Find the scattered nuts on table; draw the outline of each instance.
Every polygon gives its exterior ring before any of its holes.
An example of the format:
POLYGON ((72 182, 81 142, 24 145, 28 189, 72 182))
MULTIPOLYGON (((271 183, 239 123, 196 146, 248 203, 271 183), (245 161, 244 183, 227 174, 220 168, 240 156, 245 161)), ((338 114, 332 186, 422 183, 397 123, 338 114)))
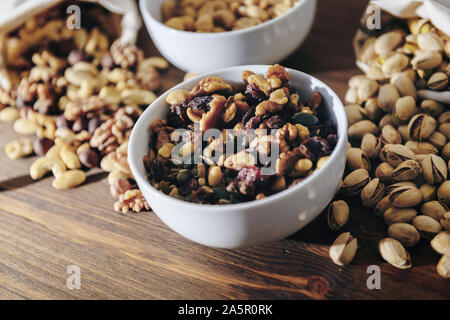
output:
POLYGON ((258 0, 235 0, 231 1, 205 0, 196 1, 188 0, 177 1, 175 0, 166 0, 163 4, 161 10, 164 23, 169 27, 176 29, 186 31, 203 32, 223 32, 242 29, 255 26, 271 19, 281 16, 292 8, 298 0, 278 0, 274 1, 258 0))
MULTIPOLYGON (((321 115, 322 96, 316 91, 307 101, 300 101, 301 93, 289 85, 290 74, 281 65, 272 65, 263 77, 250 71, 241 72, 244 83, 243 89, 235 90, 221 79, 216 77, 208 77, 203 79, 189 92, 185 90, 172 91, 167 98, 168 107, 167 120, 157 119, 150 126, 150 150, 143 160, 151 184, 165 194, 190 202, 208 204, 224 204, 244 202, 263 198, 289 188, 312 174, 325 164, 337 141, 336 130, 331 121, 321 115), (212 137, 203 142, 203 134, 212 137)), ((345 219, 336 217, 336 223, 343 224, 345 219)))
POLYGON ((49 171, 54 175, 53 186, 58 189, 74 188, 86 180, 86 170, 100 166, 104 171, 117 170, 127 175, 127 183, 121 182, 120 188, 115 184, 110 187, 112 195, 119 200, 115 206, 119 212, 140 211, 149 208, 136 186, 128 165, 126 145, 135 122, 144 110, 156 97, 155 91, 160 87, 159 71, 168 68, 168 61, 159 57, 144 58, 143 51, 134 45, 124 45, 116 38, 120 35, 113 30, 120 30, 120 20, 101 7, 91 7, 84 11, 83 25, 93 25, 88 28, 70 29, 65 26, 65 10, 58 6, 32 17, 16 30, 6 36, 6 57, 6 62, 13 84, 12 89, 2 91, 0 121, 13 123, 14 131, 25 135, 36 134, 34 143, 28 140, 13 141, 6 146, 6 154, 14 160, 34 153, 40 157, 30 166, 30 176, 34 179, 42 179, 49 171), (102 30, 98 22, 99 15, 108 27, 102 30), (32 49, 33 54, 28 58, 28 49, 32 49), (133 191, 125 196, 127 191, 133 191))

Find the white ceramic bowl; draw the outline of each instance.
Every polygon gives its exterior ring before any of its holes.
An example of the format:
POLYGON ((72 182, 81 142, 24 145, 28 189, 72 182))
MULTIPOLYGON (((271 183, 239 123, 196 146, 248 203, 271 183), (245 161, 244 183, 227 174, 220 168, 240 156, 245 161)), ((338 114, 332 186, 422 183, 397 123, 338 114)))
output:
POLYGON ((140 9, 147 29, 154 43, 163 56, 179 69, 199 73, 216 70, 222 68, 233 66, 251 64, 272 64, 280 61, 295 51, 305 39, 309 32, 313 22, 316 8, 316 0, 301 0, 286 14, 256 26, 241 30, 219 33, 200 33, 180 31, 166 26, 161 22, 161 5, 166 0, 140 0, 140 9))
MULTIPOLYGON (((226 248, 232 248, 256 245, 264 242, 281 239, 299 230, 317 217, 332 199, 342 178, 346 159, 347 143, 347 121, 343 106, 337 95, 325 84, 313 77, 299 71, 288 69, 292 77, 289 83, 300 91, 302 97, 308 97, 315 91, 319 91, 324 96, 324 105, 327 115, 337 127, 338 135, 338 142, 325 166, 295 186, 264 199, 245 203, 225 205, 204 205, 191 203, 168 196, 151 186, 147 179, 142 159, 148 153, 149 133, 148 129, 153 120, 165 117, 169 107, 165 100, 169 91, 161 96, 145 110, 135 125, 129 143, 128 158, 132 171, 145 198, 162 221, 179 234, 193 241, 210 246, 226 248)), ((241 84, 241 71, 249 70, 262 75, 269 66, 263 65, 251 65, 227 68, 206 74, 182 83, 172 89, 192 89, 199 80, 208 75, 214 75, 220 77, 230 84, 241 84)))

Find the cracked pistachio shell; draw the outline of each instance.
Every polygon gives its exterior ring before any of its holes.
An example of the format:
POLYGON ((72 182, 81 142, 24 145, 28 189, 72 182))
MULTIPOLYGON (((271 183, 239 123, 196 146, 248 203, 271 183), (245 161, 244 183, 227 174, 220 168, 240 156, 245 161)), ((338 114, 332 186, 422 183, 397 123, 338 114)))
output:
POLYGON ((437 187, 436 186, 426 183, 422 185, 421 185, 419 189, 421 192, 423 197, 423 201, 425 201, 427 202, 432 200, 436 198, 437 187))
POLYGON ((418 155, 423 154, 423 155, 434 154, 438 154, 439 152, 437 148, 433 145, 427 142, 409 141, 405 143, 405 146, 411 150, 414 154, 418 155))
POLYGON ((394 167, 396 167, 406 160, 415 160, 415 155, 410 149, 403 145, 399 144, 387 144, 380 150, 380 160, 387 162, 394 167))
POLYGON ((364 113, 364 109, 359 105, 355 104, 345 105, 346 116, 347 114, 348 125, 350 126, 355 123, 359 121, 363 120, 364 113))
POLYGON ((387 209, 386 209, 383 215, 384 220, 387 225, 390 225, 396 223, 408 223, 412 221, 417 215, 417 211, 415 209, 411 208, 399 208, 391 207, 387 209))
POLYGON ((402 142, 402 138, 398 131, 391 125, 386 125, 382 127, 381 136, 381 141, 385 144, 399 144, 402 142))
POLYGON ((429 115, 435 118, 438 118, 445 110, 445 106, 442 104, 436 101, 428 99, 426 99, 421 102, 420 111, 429 115))
POLYGON ((356 139, 361 140, 364 135, 368 133, 377 134, 378 134, 379 130, 378 126, 371 121, 369 120, 362 120, 355 123, 349 127, 348 132, 348 136, 352 139, 356 139))
POLYGON ((386 211, 388 209, 392 207, 392 204, 389 198, 389 196, 385 196, 377 203, 374 209, 374 213, 378 216, 382 217, 386 211))
POLYGON ((447 179, 447 174, 448 170, 446 162, 440 157, 432 154, 428 154, 430 155, 426 155, 422 162, 422 166, 423 176, 428 183, 436 185, 440 184, 447 179))
POLYGON ((438 233, 442 230, 442 228, 439 222, 428 216, 422 215, 418 215, 420 216, 416 216, 412 221, 412 224, 417 228, 424 238, 429 239, 431 239, 438 233))
POLYGON ((409 269, 412 265, 411 258, 409 254, 403 246, 399 241, 392 238, 385 238, 380 241, 378 246, 379 252, 382 258, 389 263, 394 266, 401 269, 409 269))
POLYGON ((445 278, 450 278, 450 256, 442 256, 437 265, 437 271, 439 275, 445 278))
POLYGON ((414 69, 420 69, 426 71, 439 67, 442 62, 442 55, 440 52, 434 51, 420 51, 422 52, 417 52, 416 56, 411 60, 411 63, 414 69))
POLYGON ((395 190, 401 187, 406 187, 415 188, 417 187, 415 183, 410 181, 404 181, 400 182, 397 182, 390 185, 386 187, 387 194, 389 194, 393 192, 395 190))
POLYGON ((362 149, 358 148, 350 148, 347 153, 347 165, 350 170, 363 169, 370 171, 371 165, 370 161, 367 155, 362 149))
POLYGON ((384 57, 385 56, 396 48, 402 43, 403 39, 404 32, 401 30, 392 30, 394 31, 387 32, 376 38, 375 42, 374 43, 374 49, 377 54, 384 57))
POLYGON ((441 133, 437 131, 436 131, 426 140, 434 146, 439 149, 442 149, 445 145, 447 142, 447 140, 446 136, 441 133))
POLYGON ((403 162, 396 168, 395 169, 392 174, 392 180, 395 181, 409 181, 414 179, 419 175, 421 171, 421 167, 419 163, 417 161, 413 160, 407 160, 403 162))
POLYGON ((442 255, 450 256, 450 232, 448 231, 441 231, 432 239, 430 243, 433 249, 438 253, 442 255))
POLYGON ((445 73, 441 72, 435 72, 428 80, 427 85, 429 89, 437 91, 440 90, 447 88, 448 84, 448 77, 445 73))
POLYGON ((438 201, 434 200, 435 201, 429 201, 422 204, 421 209, 421 213, 434 219, 439 222, 440 220, 448 210, 446 206, 442 204, 438 201))
POLYGON ((394 169, 390 164, 386 162, 383 162, 379 164, 375 171, 375 176, 380 179, 383 183, 389 182, 392 178, 392 175, 394 171, 394 169))
POLYGON ((342 266, 351 262, 356 254, 358 244, 357 239, 352 237, 352 236, 349 232, 345 232, 340 235, 333 243, 330 248, 330 252, 329 253, 331 258, 333 262, 341 266, 342 266))
POLYGON ((447 206, 447 207, 450 206, 450 181, 448 180, 446 180, 440 185, 437 191, 437 196, 439 201, 447 206))
POLYGON ((370 159, 374 159, 378 158, 381 148, 382 148, 382 144, 380 139, 371 133, 368 133, 363 136, 361 144, 361 148, 366 154, 370 159))
POLYGON ((365 169, 358 169, 348 174, 343 181, 341 187, 342 192, 349 195, 355 195, 361 192, 362 189, 369 183, 370 179, 369 172, 365 169))
POLYGON ((375 95, 375 94, 378 90, 378 85, 377 81, 368 79, 365 79, 361 80, 357 88, 357 92, 359 99, 365 101, 375 95))
POLYGON ((400 187, 393 190, 390 194, 390 199, 394 207, 401 208, 408 208, 413 207, 421 203, 422 199, 422 193, 417 188, 407 187, 400 187))
POLYGON ((392 112, 393 108, 394 108, 395 104, 400 97, 399 93, 395 86, 391 84, 384 84, 384 85, 380 87, 378 95, 378 106, 383 110, 386 112, 392 112))
POLYGON ((424 51, 442 51, 444 47, 444 43, 442 39, 434 32, 427 32, 425 33, 419 33, 417 36, 417 43, 420 49, 424 51))
POLYGON ((450 231, 450 211, 446 211, 448 212, 444 213, 442 218, 440 219, 440 223, 443 229, 449 231, 450 231))
POLYGON ((417 141, 421 141, 429 137, 436 129, 437 124, 436 120, 432 117, 425 114, 417 114, 411 119, 408 125, 409 135, 412 139, 417 141))
POLYGON ((384 63, 382 65, 382 70, 385 75, 389 76, 402 71, 409 65, 409 58, 405 55, 401 53, 395 53, 389 57, 385 59, 384 63))
POLYGON ((406 96, 399 98, 396 102, 393 111, 393 118, 394 122, 398 125, 402 125, 407 124, 410 120, 418 111, 414 98, 410 96, 406 96))
POLYGON ((389 226, 388 231, 388 235, 392 238, 397 240, 402 243, 406 247, 413 247, 419 242, 420 238, 420 234, 416 228, 412 225, 407 223, 396 223, 389 226))
POLYGON ((376 206, 376 205, 383 197, 385 193, 385 188, 384 184, 380 182, 379 178, 374 178, 376 179, 372 179, 362 190, 361 193, 361 197, 362 205, 366 207, 372 208, 376 206))
POLYGON ((406 97, 409 96, 415 100, 417 96, 417 93, 416 88, 413 81, 405 72, 394 75, 391 79, 391 83, 395 86, 399 93, 402 97, 406 97))
POLYGON ((344 201, 343 200, 339 200, 333 202, 329 205, 327 217, 329 227, 333 230, 336 231, 346 225, 349 219, 349 208, 348 204, 344 201))

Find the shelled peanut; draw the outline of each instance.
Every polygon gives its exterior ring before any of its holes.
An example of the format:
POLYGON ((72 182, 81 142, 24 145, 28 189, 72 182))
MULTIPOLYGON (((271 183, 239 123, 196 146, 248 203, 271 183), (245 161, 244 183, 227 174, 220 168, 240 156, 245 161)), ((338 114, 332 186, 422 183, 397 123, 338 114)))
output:
MULTIPOLYGON (((145 108, 156 99, 155 91, 159 89, 160 84, 159 71, 168 68, 167 61, 159 57, 144 58, 143 51, 134 45, 120 43, 116 34, 112 36, 96 27, 101 21, 108 21, 109 32, 114 29, 115 20, 102 10, 99 15, 94 14, 94 28, 68 29, 60 10, 56 8, 45 13, 31 18, 15 31, 6 37, 7 48, 6 59, 12 85, 9 89, 0 88, 0 121, 12 123, 15 131, 24 135, 37 135, 33 144, 30 140, 18 140, 7 145, 5 151, 10 158, 16 159, 34 154, 40 156, 29 169, 32 179, 41 179, 50 171, 55 177, 53 188, 64 189, 76 187, 86 180, 86 171, 100 166, 100 160, 107 157, 127 142, 134 124, 145 108), (30 49, 33 54, 28 58, 30 49)), ((117 170, 125 170, 130 180, 126 188, 122 187, 119 193, 116 189, 112 194, 118 200, 114 207, 120 212, 139 211, 149 208, 136 186, 127 166, 126 152, 119 157, 111 157, 113 162, 120 162, 117 170)), ((84 18, 89 17, 89 10, 84 18)))
MULTIPOLYGON (((364 43, 359 59, 369 67, 364 75, 356 75, 349 80, 349 88, 345 96, 346 110, 349 123, 348 135, 353 147, 348 148, 347 171, 342 183, 340 194, 346 196, 359 196, 363 206, 373 209, 374 213, 382 218, 388 226, 387 236, 379 244, 379 252, 382 258, 397 268, 406 269, 414 264, 406 249, 415 245, 422 239, 430 241, 433 249, 443 257, 437 267, 438 273, 445 278, 450 276, 449 266, 450 234, 449 230, 450 182, 447 177, 450 166, 450 142, 449 78, 450 38, 438 30, 427 20, 410 19, 407 30, 399 29, 385 32, 379 36, 370 38, 364 43)), ((348 259, 339 262, 348 263, 356 252, 356 246, 345 246, 348 259)), ((330 227, 336 231, 336 223, 329 219, 330 227)), ((339 237, 329 253, 335 252, 335 245, 340 245, 339 237)))

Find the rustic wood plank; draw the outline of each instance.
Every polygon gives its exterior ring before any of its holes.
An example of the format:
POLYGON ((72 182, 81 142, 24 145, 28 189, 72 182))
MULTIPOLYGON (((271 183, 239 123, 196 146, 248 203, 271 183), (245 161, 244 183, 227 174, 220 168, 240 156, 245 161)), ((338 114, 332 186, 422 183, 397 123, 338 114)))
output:
MULTIPOLYGON (((74 190, 56 191, 51 186, 51 177, 35 182, 28 177, 28 169, 34 158, 11 161, 0 151, 0 168, 0 299, 268 299, 351 299, 355 298, 428 299, 450 299, 450 283, 437 275, 435 268, 438 258, 424 241, 411 251, 415 267, 406 271, 398 270, 384 263, 378 255, 375 245, 377 240, 385 234, 385 227, 381 220, 361 207, 358 200, 351 201, 352 216, 348 229, 359 239, 362 246, 353 264, 342 268, 334 265, 328 257, 329 245, 337 235, 327 228, 323 215, 301 231, 284 240, 252 248, 237 250, 222 250, 200 246, 179 236, 169 229, 152 213, 121 215, 112 210, 112 201, 104 174, 97 170, 90 172, 87 183, 74 190), (373 264, 380 265, 382 272, 381 290, 370 290, 366 288, 367 266, 373 264), (67 267, 74 264, 81 268, 81 290, 66 289, 67 267)), ((359 71, 355 67, 351 42, 365 3, 349 0, 336 1, 320 0, 314 29, 303 46, 283 64, 312 74, 328 84, 343 98, 347 80, 359 71)), ((183 73, 171 67, 163 76, 165 90, 182 80, 183 73)), ((7 123, 0 125, 0 150, 9 141, 19 137, 7 123)), ((148 53, 157 53, 142 29, 140 41, 148 53)))

